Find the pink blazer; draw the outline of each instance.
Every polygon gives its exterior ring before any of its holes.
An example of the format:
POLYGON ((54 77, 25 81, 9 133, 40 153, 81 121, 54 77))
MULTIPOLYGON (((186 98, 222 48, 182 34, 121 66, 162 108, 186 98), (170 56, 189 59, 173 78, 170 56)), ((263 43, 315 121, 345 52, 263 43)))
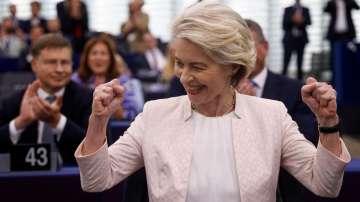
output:
MULTIPOLYGON (((338 158, 325 149, 320 143, 316 148, 299 133, 297 125, 287 113, 285 106, 280 102, 245 95, 237 94, 235 112, 236 117, 232 120, 234 152, 241 198, 241 202, 275 202, 278 175, 280 166, 285 168, 309 189, 318 195, 332 197, 337 196, 341 187, 344 169, 351 157, 342 141, 342 155, 338 158)), ((194 130, 191 106, 187 96, 172 98, 148 102, 145 106, 143 111, 131 125, 124 135, 108 148, 105 143, 97 152, 87 156, 81 155, 81 143, 75 153, 80 169, 82 187, 85 191, 96 192, 111 188, 129 175, 145 165, 146 170, 150 201, 157 202, 185 202, 188 189, 193 147, 194 130)))

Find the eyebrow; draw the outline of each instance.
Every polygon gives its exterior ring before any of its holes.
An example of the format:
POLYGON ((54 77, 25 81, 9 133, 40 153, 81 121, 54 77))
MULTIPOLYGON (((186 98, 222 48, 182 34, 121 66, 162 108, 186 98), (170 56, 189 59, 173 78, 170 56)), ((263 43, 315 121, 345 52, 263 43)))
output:
MULTIPOLYGON (((190 62, 191 65, 199 65, 207 67, 206 63, 205 63, 198 61, 194 61, 196 62, 190 62)), ((175 60, 180 61, 178 62, 182 62, 182 60, 175 56, 175 60)))

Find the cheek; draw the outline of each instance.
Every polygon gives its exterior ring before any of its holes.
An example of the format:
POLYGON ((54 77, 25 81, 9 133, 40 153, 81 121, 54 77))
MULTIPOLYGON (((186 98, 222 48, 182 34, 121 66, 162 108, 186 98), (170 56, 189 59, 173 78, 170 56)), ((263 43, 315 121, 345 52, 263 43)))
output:
POLYGON ((105 64, 108 65, 110 64, 110 57, 107 55, 102 58, 105 64))
POLYGON ((181 70, 177 67, 175 67, 174 71, 174 75, 179 78, 181 77, 181 70))

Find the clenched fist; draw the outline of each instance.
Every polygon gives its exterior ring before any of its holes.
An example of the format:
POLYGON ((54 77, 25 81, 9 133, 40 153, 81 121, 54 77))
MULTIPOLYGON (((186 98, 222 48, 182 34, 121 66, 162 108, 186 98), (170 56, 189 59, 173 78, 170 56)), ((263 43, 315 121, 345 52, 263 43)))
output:
POLYGON ((99 85, 99 86, 95 88, 93 95, 92 113, 92 117, 93 116, 97 118, 108 120, 114 112, 118 109, 122 102, 124 94, 124 88, 120 85, 118 80, 117 79, 113 79, 113 80, 107 83, 99 85))
POLYGON ((301 93, 303 101, 304 101, 315 115, 320 126, 333 126, 337 124, 339 120, 338 119, 337 113, 336 92, 331 85, 323 82, 318 82, 315 78, 310 77, 306 80, 306 84, 302 88, 301 93))

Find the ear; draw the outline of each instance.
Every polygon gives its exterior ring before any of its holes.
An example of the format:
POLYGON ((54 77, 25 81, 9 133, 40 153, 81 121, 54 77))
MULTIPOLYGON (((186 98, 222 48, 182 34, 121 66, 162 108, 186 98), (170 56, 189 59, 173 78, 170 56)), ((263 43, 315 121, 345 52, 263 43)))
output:
POLYGON ((262 47, 262 51, 264 55, 265 53, 265 57, 267 55, 269 47, 269 45, 267 41, 264 41, 261 46, 262 47))

